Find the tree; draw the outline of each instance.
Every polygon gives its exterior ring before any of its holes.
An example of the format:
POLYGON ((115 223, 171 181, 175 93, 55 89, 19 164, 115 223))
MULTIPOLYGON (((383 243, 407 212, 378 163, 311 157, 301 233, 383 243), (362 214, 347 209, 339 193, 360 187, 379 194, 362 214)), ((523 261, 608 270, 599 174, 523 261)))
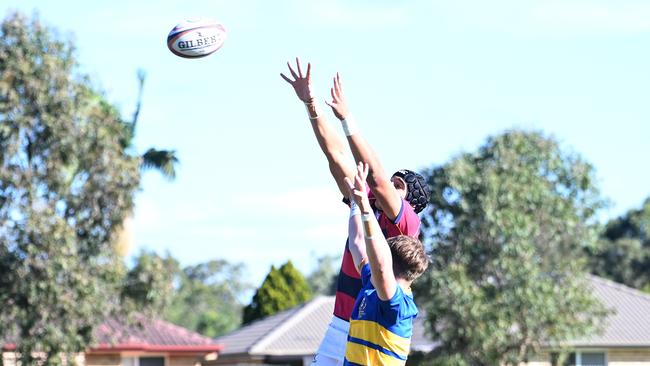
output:
POLYGON ((129 297, 122 292, 126 269, 113 247, 117 230, 133 205, 133 195, 138 186, 140 158, 128 152, 123 143, 128 137, 116 109, 100 99, 86 76, 80 74, 71 42, 60 40, 36 19, 28 20, 17 12, 8 16, 0 26, 0 229, 0 339, 18 338, 17 351, 24 365, 35 364, 35 354, 46 364, 59 364, 66 354, 83 351, 92 343, 93 330, 108 316, 120 313, 124 301, 129 297))
POLYGON ((622 216, 608 222, 597 248, 588 248, 587 252, 589 256, 589 267, 593 273, 650 293, 650 198, 647 198, 640 209, 632 209, 622 216))
MULTIPOLYGON (((152 147, 140 156, 140 170, 144 171, 152 169, 156 170, 169 180, 175 179, 176 173, 176 166, 178 163, 178 159, 174 150, 163 150, 152 147)), ((146 77, 144 70, 138 70, 137 76, 138 80, 138 92, 136 108, 131 121, 126 121, 120 117, 120 124, 122 127, 120 143, 123 149, 128 150, 134 150, 133 141, 135 137, 136 127, 142 107, 142 94, 146 77)), ((132 246, 133 235, 131 226, 132 218, 130 213, 123 221, 119 229, 118 237, 115 242, 116 249, 121 256, 126 256, 132 246)), ((99 102, 104 104, 108 108, 114 108, 105 99, 102 95, 96 94, 95 96, 99 102)), ((116 110, 115 114, 119 116, 116 110)))
POLYGON ((244 308, 243 319, 243 323, 247 324, 251 322, 290 308, 305 302, 311 298, 311 293, 308 285, 302 274, 288 261, 278 269, 273 266, 261 286, 256 291, 250 304, 244 308))
MULTIPOLYGON (((151 147, 141 155, 141 168, 145 170, 150 169, 154 169, 158 171, 165 177, 171 180, 175 178, 176 174, 176 166, 178 163, 178 159, 174 150, 164 150, 153 147, 151 147)), ((141 109, 142 103, 142 94, 146 77, 144 70, 138 70, 137 76, 138 80, 138 94, 136 108, 131 121, 120 120, 126 132, 126 138, 122 140, 122 144, 125 149, 131 148, 136 131, 136 127, 141 109)))
POLYGON ((210 337, 218 336, 233 330, 241 324, 242 312, 243 305, 240 299, 241 294, 250 290, 250 285, 243 280, 245 267, 241 264, 231 264, 224 260, 212 260, 198 265, 185 267, 176 277, 176 288, 170 305, 165 313, 165 319, 174 323, 196 331, 210 337))
POLYGON ((310 289, 313 294, 319 294, 328 296, 335 295, 336 289, 336 283, 338 276, 338 266, 341 260, 341 256, 331 255, 325 255, 317 258, 317 266, 315 270, 308 275, 307 279, 310 289))
POLYGON ((154 252, 142 250, 140 254, 135 258, 135 265, 126 273, 124 284, 121 289, 122 305, 122 310, 133 312, 143 308, 143 304, 146 305, 144 309, 149 312, 149 316, 162 313, 169 305, 174 294, 173 283, 175 275, 179 270, 179 265, 177 261, 168 254, 164 257, 159 256, 154 252))
POLYGON ((554 344, 598 330, 605 310, 591 294, 584 281, 582 255, 584 248, 593 246, 596 241, 598 229, 596 214, 603 203, 594 182, 594 169, 577 155, 562 150, 557 141, 540 133, 514 130, 491 138, 474 154, 465 153, 428 172, 428 179, 433 189, 430 208, 423 219, 426 243, 432 247, 432 268, 419 286, 420 298, 428 299, 429 331, 440 343, 437 358, 454 357, 469 365, 515 364, 522 362, 544 342, 554 344))

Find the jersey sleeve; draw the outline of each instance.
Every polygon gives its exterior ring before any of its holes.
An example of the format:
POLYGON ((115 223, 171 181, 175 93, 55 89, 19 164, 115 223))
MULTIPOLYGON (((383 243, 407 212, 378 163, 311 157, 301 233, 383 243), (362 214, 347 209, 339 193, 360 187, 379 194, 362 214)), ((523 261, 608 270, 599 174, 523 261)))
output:
POLYGON ((395 220, 394 224, 398 227, 400 233, 412 237, 416 238, 419 236, 420 228, 420 218, 409 203, 402 198, 402 206, 400 212, 395 220))
POLYGON ((361 272, 361 276, 362 286, 365 287, 370 283, 371 273, 371 268, 369 263, 367 263, 362 267, 361 272))
POLYGON ((401 311, 401 307, 404 301, 405 295, 401 287, 398 284, 396 290, 392 297, 388 300, 384 301, 379 298, 379 305, 381 314, 383 319, 387 321, 391 324, 395 323, 399 320, 401 311))

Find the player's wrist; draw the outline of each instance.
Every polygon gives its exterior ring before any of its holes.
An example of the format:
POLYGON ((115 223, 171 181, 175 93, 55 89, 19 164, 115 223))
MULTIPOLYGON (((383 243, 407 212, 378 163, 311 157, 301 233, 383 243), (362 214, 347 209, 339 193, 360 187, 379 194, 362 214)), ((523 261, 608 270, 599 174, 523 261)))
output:
POLYGON ((312 98, 306 101, 303 100, 303 104, 304 103, 310 120, 314 120, 318 118, 321 114, 320 109, 315 101, 315 98, 312 98))
POLYGON ((351 217, 362 214, 361 213, 361 209, 353 199, 351 199, 350 208, 350 217, 351 217))
POLYGON ((341 118, 341 123, 346 136, 351 136, 358 132, 358 128, 356 124, 356 122, 354 118, 351 114, 347 114, 342 120, 341 118))
POLYGON ((369 201, 365 200, 362 200, 359 204, 360 211, 362 215, 365 214, 369 213, 373 213, 373 211, 369 201))

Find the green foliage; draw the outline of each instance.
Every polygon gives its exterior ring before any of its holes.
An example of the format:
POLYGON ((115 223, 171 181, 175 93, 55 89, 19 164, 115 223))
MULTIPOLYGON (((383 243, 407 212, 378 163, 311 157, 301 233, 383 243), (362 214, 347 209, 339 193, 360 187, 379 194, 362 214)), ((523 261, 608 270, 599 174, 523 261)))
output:
POLYGON ((338 271, 340 267, 341 257, 333 255, 325 255, 317 258, 317 266, 315 270, 308 275, 307 279, 310 289, 313 294, 317 294, 329 296, 335 295, 336 289, 336 283, 338 276, 338 271))
POLYGON ((164 274, 158 272, 161 262, 155 258, 142 256, 138 266, 129 271, 115 251, 114 242, 124 219, 132 210, 134 192, 138 189, 141 157, 129 154, 128 143, 132 138, 132 129, 128 129, 114 106, 110 105, 79 70, 71 42, 59 39, 54 31, 42 25, 38 19, 28 20, 23 14, 8 14, 0 26, 0 271, 0 340, 15 339, 22 364, 61 364, 67 354, 83 351, 92 343, 94 329, 109 316, 123 316, 133 309, 150 313, 163 305, 167 286, 164 274))
POLYGON ((128 154, 119 143, 125 132, 114 109, 98 101, 87 79, 78 73, 72 44, 58 39, 36 19, 30 21, 20 14, 11 14, 2 22, 0 30, 0 228, 0 309, 0 339, 15 337, 19 339, 17 350, 26 366, 33 364, 34 351, 40 351, 48 365, 60 363, 62 354, 84 350, 92 340, 92 331, 106 316, 119 310, 121 302, 121 283, 126 270, 112 247, 116 229, 133 206, 133 195, 139 184, 138 158, 128 154))
MULTIPOLYGON (((164 177, 170 180, 175 179, 176 173, 176 166, 179 162, 174 150, 161 150, 151 147, 140 157, 142 170, 154 169, 161 173, 164 177)), ((142 70, 138 70, 137 74, 138 82, 138 93, 136 109, 133 115, 132 121, 128 121, 122 120, 120 121, 125 131, 124 136, 120 141, 124 149, 128 149, 132 148, 133 141, 135 137, 136 128, 142 105, 142 94, 146 78, 146 73, 142 70)), ((101 96, 97 96, 103 103, 108 104, 101 96)))
POLYGON ((309 300, 312 296, 312 294, 308 284, 304 277, 293 265, 291 261, 288 261, 279 268, 279 273, 286 282, 291 292, 290 297, 295 304, 303 303, 309 300))
POLYGON ((178 160, 173 150, 158 150, 154 148, 149 148, 142 156, 142 163, 141 165, 143 169, 155 169, 162 173, 162 175, 168 179, 174 179, 176 175, 175 167, 178 162, 178 160))
POLYGON ((135 265, 128 272, 125 277, 125 282, 121 290, 122 302, 122 310, 133 311, 140 309, 144 304, 146 310, 150 316, 159 314, 166 309, 169 304, 173 294, 172 282, 174 278, 174 274, 178 272, 178 262, 168 254, 164 258, 152 252, 143 251, 135 259, 135 265))
POLYGON ((307 283, 302 274, 288 261, 278 269, 273 266, 261 286, 256 291, 250 304, 244 308, 243 323, 247 324, 251 322, 290 308, 305 302, 311 298, 311 292, 307 283))
POLYGON ((465 363, 478 365, 513 364, 523 361, 544 342, 554 343, 581 336, 598 330, 604 311, 585 285, 581 258, 584 248, 594 247, 598 232, 596 213, 603 203, 595 186, 593 168, 576 155, 562 150, 555 140, 537 132, 510 131, 490 139, 474 154, 464 154, 426 174, 433 189, 430 208, 423 219, 425 239, 432 249, 433 262, 430 270, 416 287, 428 310, 430 334, 441 343, 438 359, 452 362, 456 356, 465 363))
POLYGON ((650 289, 650 198, 645 201, 640 209, 633 209, 624 215, 608 222, 597 248, 588 248, 589 260, 589 267, 594 274, 609 278, 617 282, 646 291, 650 289))
POLYGON ((466 366, 469 364, 458 354, 448 355, 436 357, 426 353, 420 352, 412 352, 409 356, 406 362, 406 366, 466 366))
POLYGON ((210 337, 215 337, 236 329, 241 323, 243 305, 240 299, 241 294, 249 291, 251 287, 244 279, 244 267, 240 264, 231 264, 224 260, 213 260, 205 263, 187 267, 178 272, 176 279, 176 288, 170 305, 164 314, 166 320, 193 330, 210 337))

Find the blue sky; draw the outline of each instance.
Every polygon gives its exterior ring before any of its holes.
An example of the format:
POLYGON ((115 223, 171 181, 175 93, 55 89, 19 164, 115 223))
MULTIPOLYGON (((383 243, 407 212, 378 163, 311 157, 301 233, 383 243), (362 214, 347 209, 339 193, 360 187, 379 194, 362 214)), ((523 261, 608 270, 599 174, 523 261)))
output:
POLYGON ((486 137, 512 127, 539 129, 553 135, 596 167, 602 193, 613 203, 602 217, 613 217, 639 205, 650 193, 650 172, 644 167, 650 152, 650 67, 650 2, 625 0, 467 1, 329 1, 307 0, 83 1, 12 0, 3 8, 39 13, 42 20, 75 40, 82 68, 125 114, 132 114, 136 96, 136 69, 145 68, 148 76, 135 144, 141 153, 151 146, 176 149, 181 160, 176 181, 169 183, 153 172, 144 174, 142 191, 137 195, 131 254, 143 248, 170 253, 187 265, 218 257, 246 264, 254 284, 259 284, 271 265, 291 259, 305 274, 314 267, 317 255, 341 253, 346 235, 347 208, 342 204, 301 104, 278 73, 286 71, 286 61, 296 56, 312 62, 315 86, 322 101, 328 94, 333 73, 341 72, 351 108, 361 128, 390 172, 401 168, 422 169, 441 164, 462 151, 475 149, 486 137), (188 17, 211 17, 223 23, 229 33, 225 44, 217 53, 199 60, 181 59, 166 49, 166 35, 175 24, 188 17))

